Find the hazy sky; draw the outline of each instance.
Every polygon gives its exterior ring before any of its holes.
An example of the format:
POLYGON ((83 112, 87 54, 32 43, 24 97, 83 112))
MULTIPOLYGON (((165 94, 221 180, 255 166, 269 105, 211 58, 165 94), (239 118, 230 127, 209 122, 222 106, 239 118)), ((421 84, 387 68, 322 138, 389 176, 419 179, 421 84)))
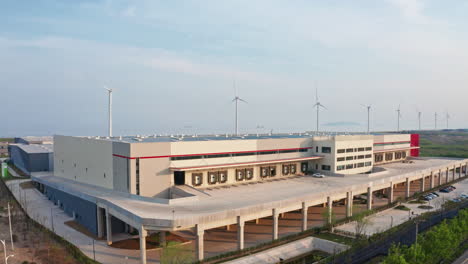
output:
POLYGON ((249 103, 240 105, 240 126, 242 132, 289 131, 315 130, 315 82, 318 86, 320 100, 328 109, 321 112, 321 123, 324 130, 355 131, 364 130, 366 125, 366 109, 359 104, 372 104, 371 130, 396 130, 396 108, 401 104, 403 130, 417 127, 417 108, 423 112, 423 128, 434 128, 434 112, 439 112, 439 127, 445 127, 445 111, 451 113, 450 128, 468 127, 468 1, 385 0, 351 1, 277 1, 273 0, 135 1, 78 1, 2 0, 0 12, 0 80, 2 124, 0 130, 1 136, 62 134, 71 135, 105 135, 107 130, 107 95, 103 85, 114 88, 114 135, 168 133, 219 133, 232 132, 234 124, 233 79, 237 84, 239 95, 249 103))

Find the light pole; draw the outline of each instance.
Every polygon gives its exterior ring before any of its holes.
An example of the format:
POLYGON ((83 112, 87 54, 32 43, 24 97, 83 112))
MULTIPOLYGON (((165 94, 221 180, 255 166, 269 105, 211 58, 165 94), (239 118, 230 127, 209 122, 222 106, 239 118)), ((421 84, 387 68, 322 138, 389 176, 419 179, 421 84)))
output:
POLYGON ((5 264, 8 264, 8 260, 10 257, 14 257, 14 255, 10 255, 6 257, 5 260, 5 264))
POLYGON ((53 209, 51 206, 51 228, 52 232, 55 232, 54 229, 53 214, 53 209))

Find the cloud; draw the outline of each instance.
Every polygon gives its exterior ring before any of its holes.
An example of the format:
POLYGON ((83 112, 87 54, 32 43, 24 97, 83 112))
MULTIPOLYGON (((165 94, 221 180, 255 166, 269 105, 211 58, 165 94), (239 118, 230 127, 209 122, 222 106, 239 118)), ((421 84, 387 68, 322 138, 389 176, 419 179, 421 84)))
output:
POLYGON ((398 8, 403 16, 410 21, 415 23, 424 24, 428 24, 432 22, 433 20, 423 14, 425 7, 425 3, 421 0, 388 0, 386 1, 398 8))

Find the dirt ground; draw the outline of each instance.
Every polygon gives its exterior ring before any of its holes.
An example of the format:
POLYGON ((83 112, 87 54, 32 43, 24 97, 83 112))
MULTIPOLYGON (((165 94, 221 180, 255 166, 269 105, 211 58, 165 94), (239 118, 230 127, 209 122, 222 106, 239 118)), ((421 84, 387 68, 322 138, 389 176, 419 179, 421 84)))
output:
MULTIPOLYGON (((9 264, 21 264, 25 263, 48 264, 80 264, 72 258, 63 245, 56 242, 49 233, 43 231, 26 218, 24 214, 19 208, 18 204, 10 197, 3 182, 0 179, 0 239, 5 240, 7 247, 7 255, 15 255, 7 260, 9 264), (11 219, 13 232, 14 250, 12 250, 11 245, 7 207, 7 202, 10 202, 12 218, 11 219)), ((3 256, 4 252, 3 246, 0 243, 0 256, 3 256)), ((27 184, 24 188, 31 188, 27 184)))
MULTIPOLYGON (((139 238, 133 238, 131 239, 123 240, 115 242, 113 242, 111 246, 116 248, 127 249, 139 250, 140 248, 139 242, 139 238)), ((158 234, 153 234, 155 235, 147 236, 146 239, 146 248, 148 249, 152 249, 160 247, 158 234)), ((167 233, 166 236, 166 241, 169 242, 174 241, 172 242, 177 242, 181 243, 188 242, 189 240, 171 233, 167 233)))

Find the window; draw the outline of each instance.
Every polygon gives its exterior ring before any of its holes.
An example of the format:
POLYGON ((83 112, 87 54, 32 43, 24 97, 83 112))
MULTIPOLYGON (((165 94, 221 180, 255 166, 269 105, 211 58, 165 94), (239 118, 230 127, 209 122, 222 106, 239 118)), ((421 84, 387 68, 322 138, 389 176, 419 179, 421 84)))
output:
POLYGON ((353 169, 354 165, 353 167, 353 164, 348 164, 347 166, 346 164, 346 169, 353 169))
POLYGON ((306 162, 302 162, 301 165, 301 172, 303 173, 307 173, 308 169, 308 163, 306 162))
POLYGON ((365 148, 358 148, 359 153, 360 152, 365 150, 365 148))
POLYGON ((331 148, 329 147, 322 147, 322 153, 331 153, 331 148))
POLYGON ((279 150, 279 153, 293 153, 298 152, 298 149, 291 149, 287 150, 279 150))
POLYGON ((74 163, 74 167, 76 168, 76 163, 74 163))
POLYGON ((328 165, 322 165, 321 168, 323 170, 330 171, 331 167, 328 165))
POLYGON ((272 177, 276 176, 276 166, 271 167, 269 168, 270 172, 270 177, 272 177))
POLYGON ((245 173, 245 169, 236 169, 236 181, 240 181, 244 180, 245 173))
POLYGON ((229 157, 232 155, 230 154, 212 154, 210 155, 204 155, 203 158, 216 158, 229 157))
POLYGON ((208 172, 208 183, 211 184, 215 184, 217 182, 218 178, 218 172, 213 171, 209 171, 211 172, 208 172))
POLYGON ((341 157, 337 158, 337 159, 338 163, 340 161, 344 161, 345 159, 345 157, 341 157))
POLYGON ((233 153, 232 156, 246 156, 255 155, 258 153, 254 152, 243 152, 241 153, 233 153))
POLYGON ((264 178, 269 176, 269 168, 267 167, 261 167, 260 172, 261 170, 261 177, 264 178))
POLYGON ((308 152, 308 148, 301 148, 300 150, 299 148, 299 152, 308 152))
POLYGON ((372 147, 366 147, 365 150, 367 151, 371 151, 372 149, 372 147))
POLYGON ((198 186, 202 185, 203 181, 203 173, 192 173, 192 185, 197 186, 198 186))
POLYGON ((337 166, 337 171, 344 170, 345 169, 345 165, 341 165, 337 166))
POLYGON ((366 157, 364 155, 360 155, 359 154, 358 159, 364 159, 366 157))
POLYGON ((366 157, 364 158, 372 158, 372 154, 368 154, 364 156, 366 157))
POLYGON ((103 177, 106 178, 106 174, 104 172, 103 177))
POLYGON ((290 172, 291 174, 295 174, 296 172, 296 164, 291 164, 290 167, 290 172))
POLYGON ((364 163, 358 163, 357 166, 359 168, 364 167, 364 163))
POLYGON ((316 146, 316 151, 314 151, 318 153, 319 152, 318 148, 320 147, 316 146))
POLYGON ((289 165, 283 164, 282 167, 282 174, 284 175, 288 175, 289 173, 289 165))
POLYGON ((385 159, 386 161, 393 160, 393 153, 386 153, 385 155, 385 159))
POLYGON ((136 189, 136 194, 139 195, 140 195, 140 169, 139 171, 140 165, 140 159, 138 158, 136 158, 136 187, 135 185, 136 189))
POLYGON ((365 166, 367 167, 372 165, 372 162, 365 162, 365 166))
POLYGON ((218 174, 218 180, 220 183, 224 183, 226 182, 228 177, 227 172, 228 171, 219 171, 218 174))
POLYGON ((186 160, 197 159, 201 159, 204 157, 200 155, 195 155, 193 156, 181 156, 171 157, 171 160, 186 160))
POLYGON ((338 148, 337 153, 345 153, 345 149, 339 149, 338 148))
POLYGON ((375 162, 382 162, 383 160, 383 154, 375 154, 374 159, 375 162))
POLYGON ((354 148, 350 148, 346 149, 346 151, 347 153, 355 151, 352 149, 354 148))
POLYGON ((406 152, 402 152, 402 157, 405 158, 406 158, 407 155, 406 152))
POLYGON ((352 160, 355 158, 353 156, 350 156, 346 157, 346 160, 352 160))
POLYGON ((85 168, 86 174, 88 172, 88 168, 85 168))
POLYGON ((395 159, 401 159, 401 152, 395 152, 395 159))
POLYGON ((248 168, 247 170, 246 168, 245 178, 246 180, 250 180, 253 179, 253 168, 248 168))
POLYGON ((279 152, 277 151, 265 151, 261 152, 258 152, 258 155, 265 155, 272 154, 276 154, 279 152))

